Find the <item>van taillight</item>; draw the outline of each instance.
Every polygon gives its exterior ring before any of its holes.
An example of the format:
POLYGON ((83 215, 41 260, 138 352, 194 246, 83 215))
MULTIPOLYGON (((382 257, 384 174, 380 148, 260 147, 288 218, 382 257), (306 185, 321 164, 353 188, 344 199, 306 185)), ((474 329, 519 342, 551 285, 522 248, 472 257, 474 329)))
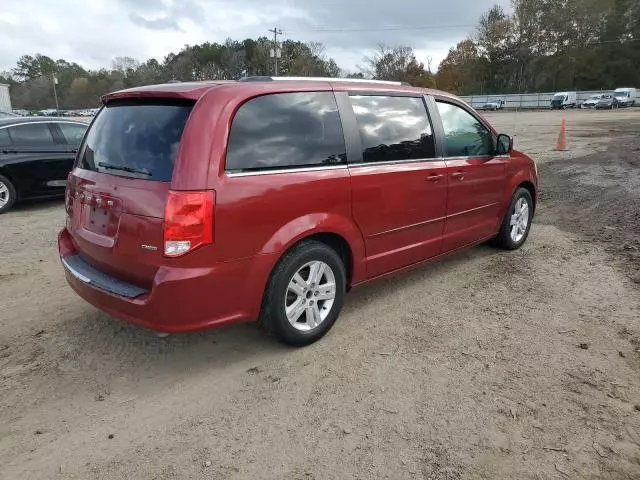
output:
POLYGON ((164 255, 168 257, 175 257, 183 255, 201 246, 213 243, 213 226, 214 192, 208 191, 204 192, 182 191, 169 191, 165 210, 164 223, 164 255))

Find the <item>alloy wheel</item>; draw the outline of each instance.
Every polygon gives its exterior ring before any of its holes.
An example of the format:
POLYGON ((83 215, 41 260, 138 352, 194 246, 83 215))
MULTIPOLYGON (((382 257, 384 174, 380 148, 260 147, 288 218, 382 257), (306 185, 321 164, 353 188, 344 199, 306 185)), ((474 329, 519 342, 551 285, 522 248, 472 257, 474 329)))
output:
POLYGON ((329 265, 321 261, 312 261, 305 264, 294 274, 289 283, 285 295, 285 313, 290 324, 299 331, 309 331, 314 329, 324 322, 330 312, 336 298, 336 282, 334 273, 329 265))
POLYGON ((520 242, 526 233, 529 220, 529 205, 527 201, 524 197, 520 197, 516 202, 514 206, 510 221, 511 230, 510 235, 512 240, 516 243, 520 242))
POLYGON ((0 208, 4 207, 9 201, 10 199, 10 194, 9 189, 7 185, 1 181, 0 182, 0 208))

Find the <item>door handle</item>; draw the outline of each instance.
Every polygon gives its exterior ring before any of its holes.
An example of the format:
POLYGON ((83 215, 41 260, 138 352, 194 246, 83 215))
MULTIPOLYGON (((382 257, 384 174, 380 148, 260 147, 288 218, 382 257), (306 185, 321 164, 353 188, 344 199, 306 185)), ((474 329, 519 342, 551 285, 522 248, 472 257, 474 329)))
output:
POLYGON ((440 180, 444 175, 442 174, 433 174, 426 177, 426 179, 427 181, 436 182, 440 180))
POLYGON ((457 171, 459 172, 453 172, 451 175, 452 178, 455 178, 459 180, 463 180, 464 179, 464 175, 463 172, 461 172, 457 171))

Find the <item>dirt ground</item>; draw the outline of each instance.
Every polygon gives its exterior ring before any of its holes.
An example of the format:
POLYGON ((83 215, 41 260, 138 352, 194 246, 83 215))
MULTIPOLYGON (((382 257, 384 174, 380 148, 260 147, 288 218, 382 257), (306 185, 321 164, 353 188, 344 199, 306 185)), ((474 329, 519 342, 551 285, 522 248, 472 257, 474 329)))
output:
POLYGON ((516 147, 532 154, 539 162, 541 201, 529 241, 518 252, 503 252, 484 245, 406 275, 353 290, 334 329, 321 342, 303 349, 289 349, 264 336, 255 325, 239 325, 215 331, 164 338, 106 316, 78 298, 65 283, 56 253, 56 233, 65 221, 62 201, 33 202, 0 217, 0 477, 10 479, 165 479, 180 478, 243 479, 640 479, 640 115, 640 109, 609 112, 567 111, 570 151, 552 152, 563 112, 495 113, 488 116, 505 133, 516 133, 516 147))

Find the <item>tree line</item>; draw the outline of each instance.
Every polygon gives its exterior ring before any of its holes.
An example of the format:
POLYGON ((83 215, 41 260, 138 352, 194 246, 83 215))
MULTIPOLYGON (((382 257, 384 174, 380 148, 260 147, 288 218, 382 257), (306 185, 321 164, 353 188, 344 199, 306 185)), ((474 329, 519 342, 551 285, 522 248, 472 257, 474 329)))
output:
MULTIPOLYGON (((129 57, 119 57, 114 59, 110 68, 89 71, 78 64, 63 59, 55 60, 45 55, 22 55, 13 70, 0 75, 0 83, 10 83, 13 108, 18 109, 42 109, 55 107, 53 78, 57 79, 56 90, 60 109, 92 108, 99 105, 101 95, 113 91, 137 86, 174 81, 193 81, 217 79, 236 79, 246 76, 261 76, 274 75, 274 62, 270 55, 274 43, 265 37, 240 41, 228 40, 223 43, 205 43, 198 45, 186 46, 177 53, 170 53, 161 61, 150 59, 143 63, 129 57)), ((346 76, 360 78, 369 77, 393 79, 423 86, 434 86, 433 76, 416 58, 412 48, 380 46, 376 52, 364 59, 364 66, 351 73, 342 71, 333 59, 326 56, 324 46, 320 43, 286 40, 280 44, 281 52, 278 69, 281 76, 312 76, 331 77, 346 76)))
POLYGON ((436 77, 438 87, 458 94, 540 92, 571 90, 586 90, 613 89, 619 87, 640 87, 640 0, 512 0, 512 14, 506 14, 500 6, 494 6, 480 18, 475 34, 458 43, 441 64, 436 77))
MULTIPOLYGON (((460 94, 533 92, 571 90, 611 89, 621 86, 640 86, 640 0, 512 0, 512 13, 508 14, 497 4, 482 15, 474 33, 451 49, 435 74, 417 59, 412 47, 379 45, 373 54, 366 56, 356 72, 347 72, 340 69, 334 60, 326 55, 324 46, 320 43, 286 40, 280 44, 282 55, 279 59, 279 74, 283 76, 340 76, 405 81, 415 86, 434 87, 460 94)), ((172 81, 193 81, 211 79, 238 79, 246 75, 273 75, 272 41, 265 36, 256 39, 232 40, 183 47, 178 53, 171 53, 160 61, 153 59, 141 62, 129 57, 116 57, 109 68, 88 70, 77 64, 63 59, 55 60, 42 54, 21 56, 10 72, 0 73, 0 83, 10 83, 13 108, 26 109, 55 108, 53 77, 57 78, 56 90, 61 109, 91 108, 99 105, 101 95, 111 91, 142 85, 172 81)))

